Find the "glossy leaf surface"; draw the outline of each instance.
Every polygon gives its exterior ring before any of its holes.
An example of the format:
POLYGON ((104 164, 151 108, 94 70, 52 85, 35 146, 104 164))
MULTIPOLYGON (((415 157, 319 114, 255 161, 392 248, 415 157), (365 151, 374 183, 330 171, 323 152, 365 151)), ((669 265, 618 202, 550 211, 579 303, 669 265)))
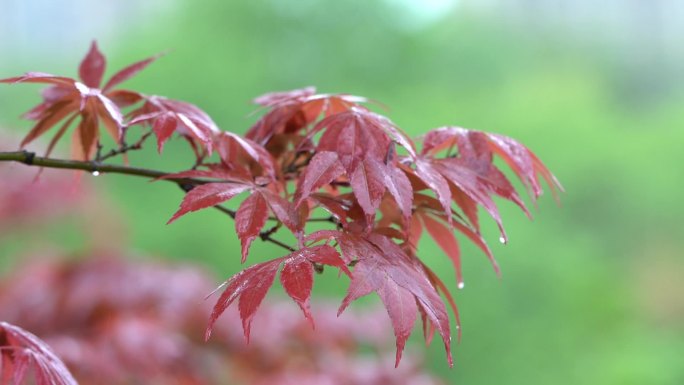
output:
POLYGON ((19 385, 29 378, 35 378, 35 385, 77 385, 77 383, 61 360, 56 356, 48 345, 34 335, 14 325, 0 321, 0 382, 4 384, 19 385), (33 370, 33 377, 28 373, 33 370))

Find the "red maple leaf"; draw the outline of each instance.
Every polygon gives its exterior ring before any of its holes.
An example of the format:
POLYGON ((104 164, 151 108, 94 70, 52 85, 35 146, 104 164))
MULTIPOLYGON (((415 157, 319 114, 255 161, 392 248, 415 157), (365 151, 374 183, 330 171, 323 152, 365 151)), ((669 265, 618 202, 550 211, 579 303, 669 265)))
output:
POLYGON ((203 159, 206 155, 211 154, 214 139, 221 131, 209 115, 198 107, 192 104, 159 96, 146 96, 144 104, 129 115, 131 119, 127 126, 149 123, 157 139, 158 152, 161 153, 165 144, 173 133, 177 133, 188 141, 196 155, 197 159, 203 159))
POLYGON ((343 94, 328 95, 324 94, 315 94, 314 87, 265 94, 254 99, 255 103, 271 109, 247 131, 246 137, 272 149, 277 146, 283 148, 288 143, 294 142, 298 144, 302 136, 297 136, 319 118, 333 115, 359 106, 359 103, 368 101, 365 98, 343 94))
POLYGON ((233 276, 217 289, 225 288, 224 292, 217 301, 210 318, 206 334, 206 340, 210 337, 213 326, 220 315, 237 299, 245 337, 249 340, 251 322, 253 317, 272 284, 281 265, 283 266, 280 276, 281 283, 287 294, 299 305, 307 319, 314 325, 309 308, 309 301, 313 283, 313 263, 337 267, 347 275, 351 274, 344 262, 333 247, 325 245, 303 248, 285 256, 254 265, 233 276))
POLYGON ((368 223, 372 223, 386 190, 393 196, 406 218, 410 215, 412 190, 409 180, 401 169, 397 158, 394 153, 394 143, 400 143, 409 154, 415 154, 413 143, 387 119, 360 107, 354 107, 349 110, 332 115, 320 121, 311 131, 310 136, 322 132, 316 151, 304 173, 297 194, 300 201, 306 198, 313 192, 344 174, 348 179, 353 192, 360 206, 366 214, 368 223))
POLYGON ((78 385, 64 364, 54 353, 47 344, 32 334, 14 325, 0 321, 0 383, 20 385, 27 377, 29 369, 33 368, 35 385, 78 385))
POLYGON ((352 301, 373 292, 378 294, 386 308, 393 325, 397 343, 396 365, 399 364, 406 341, 410 335, 419 312, 426 317, 424 321, 434 325, 442 337, 450 365, 452 365, 450 328, 448 315, 444 304, 420 261, 408 254, 388 237, 377 233, 362 235, 352 234, 345 232, 323 230, 309 235, 306 240, 313 242, 334 238, 338 243, 346 262, 355 264, 348 292, 338 312, 342 313, 352 301))
POLYGON ((506 236, 498 209, 491 196, 497 195, 518 205, 526 214, 530 215, 524 203, 504 174, 493 164, 493 153, 498 154, 505 160, 524 184, 529 188, 530 196, 534 201, 540 196, 541 190, 537 175, 541 174, 547 181, 552 191, 562 188, 556 179, 531 151, 521 144, 507 137, 454 127, 444 127, 431 131, 425 135, 423 149, 416 162, 415 176, 436 193, 444 209, 445 214, 450 217, 451 200, 457 204, 479 233, 479 227, 476 206, 481 205, 496 222, 500 229, 502 242, 506 242, 506 236), (456 154, 447 154, 447 158, 438 158, 434 155, 444 149, 457 150, 456 154))
POLYGON ((0 83, 41 83, 51 85, 42 92, 43 102, 25 114, 26 118, 37 122, 21 143, 22 148, 57 125, 63 122, 49 143, 47 154, 51 152, 55 145, 63 136, 76 118, 81 117, 72 139, 72 158, 79 160, 89 160, 93 154, 99 139, 99 128, 101 124, 117 142, 121 140, 125 124, 120 108, 139 100, 143 96, 137 92, 111 90, 116 86, 133 76, 153 62, 157 57, 149 58, 131 65, 114 74, 102 88, 101 85, 106 66, 106 60, 94 41, 89 51, 79 66, 79 80, 71 78, 36 72, 30 72, 18 77, 0 79, 0 83))

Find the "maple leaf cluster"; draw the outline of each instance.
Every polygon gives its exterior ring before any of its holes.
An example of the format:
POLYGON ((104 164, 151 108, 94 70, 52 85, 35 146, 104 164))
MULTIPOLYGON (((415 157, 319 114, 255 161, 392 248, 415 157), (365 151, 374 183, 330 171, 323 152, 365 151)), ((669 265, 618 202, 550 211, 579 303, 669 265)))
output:
POLYGON ((153 261, 133 262, 118 254, 101 252, 76 259, 42 258, 23 264, 13 275, 0 280, 0 317, 30 330, 44 339, 44 343, 15 326, 0 322, 0 350, 3 355, 1 384, 19 384, 22 374, 28 378, 32 364, 38 371, 38 385, 73 385, 76 379, 80 385, 108 383, 114 385, 141 384, 189 385, 232 384, 311 384, 332 383, 386 385, 411 383, 440 384, 439 380, 421 372, 423 363, 410 356, 400 370, 394 370, 391 348, 391 334, 381 323, 383 309, 373 308, 355 313, 353 317, 337 318, 331 306, 318 305, 315 316, 322 321, 315 332, 304 318, 298 317, 294 308, 281 302, 266 302, 254 321, 259 330, 248 345, 242 337, 238 317, 228 317, 227 322, 218 324, 212 342, 204 343, 199 333, 211 304, 198 300, 211 290, 211 279, 204 271, 188 266, 171 266, 153 261), (56 360, 55 352, 64 362, 56 360), (71 369, 73 379, 66 370, 71 369))
POLYGON ((376 292, 388 311, 396 337, 396 366, 416 321, 420 316, 427 342, 438 332, 444 343, 448 360, 452 365, 450 321, 443 295, 457 315, 455 301, 443 281, 419 258, 418 241, 427 233, 453 263, 459 288, 463 286, 458 234, 475 243, 499 270, 481 231, 479 213, 481 207, 498 225, 503 243, 507 238, 494 196, 513 202, 529 215, 529 210, 515 187, 493 160, 500 158, 523 185, 533 203, 542 193, 541 178, 555 194, 562 186, 529 148, 506 136, 450 126, 433 129, 415 141, 387 118, 371 110, 366 98, 342 94, 317 94, 313 87, 263 95, 254 100, 265 113, 243 136, 220 129, 204 111, 189 103, 113 88, 150 64, 155 57, 136 63, 117 73, 100 89, 106 61, 94 43, 79 69, 80 81, 34 72, 0 82, 35 82, 52 84, 43 94, 44 101, 26 115, 38 122, 23 141, 22 147, 64 120, 50 144, 50 150, 75 118, 80 120, 73 139, 74 159, 91 160, 99 147, 99 126, 103 127, 125 148, 125 135, 135 125, 156 134, 159 152, 174 132, 189 141, 198 161, 187 171, 170 174, 164 178, 185 178, 193 182, 183 187, 188 191, 170 222, 195 211, 220 205, 242 195, 246 197, 235 212, 225 209, 235 220, 235 230, 241 243, 242 263, 247 260, 252 242, 259 237, 287 247, 289 254, 248 268, 227 280, 211 315, 206 335, 208 339, 217 318, 236 301, 246 338, 250 336, 251 321, 277 275, 286 293, 298 304, 307 319, 311 320, 310 301, 314 272, 330 265, 350 277, 350 286, 340 308, 340 314, 355 299, 376 292), (272 238, 281 228, 293 233, 297 246, 287 245, 272 238), (327 222, 331 229, 312 231, 311 222, 327 222), (328 217, 318 218, 320 212, 327 212, 328 217))

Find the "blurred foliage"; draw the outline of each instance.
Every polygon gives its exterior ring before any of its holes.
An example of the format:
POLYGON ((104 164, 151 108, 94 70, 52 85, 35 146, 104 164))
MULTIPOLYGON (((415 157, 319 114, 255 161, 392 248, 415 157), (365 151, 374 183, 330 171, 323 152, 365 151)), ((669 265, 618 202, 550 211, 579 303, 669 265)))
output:
MULTIPOLYGON (((299 310, 282 301, 267 301, 254 320, 258 331, 246 342, 236 308, 215 329, 209 342, 202 338, 211 304, 197 300, 213 289, 204 270, 185 264, 170 265, 153 260, 144 262, 131 260, 117 251, 108 250, 69 258, 62 256, 29 258, 12 276, 0 278, 0 318, 23 326, 42 338, 66 364, 80 385, 101 384, 104 377, 107 385, 146 385, 283 384, 331 384, 398 385, 403 384, 440 385, 440 380, 423 372, 423 363, 408 353, 400 368, 394 368, 393 335, 378 321, 386 316, 382 308, 366 309, 346 319, 336 317, 336 305, 317 302, 315 316, 320 322, 315 330, 310 322, 299 315, 299 310)), ((1 371, 12 373, 12 364, 19 366, 13 354, 6 354, 1 371)))
MULTIPOLYGON (((484 258, 473 246, 464 245, 466 289, 456 292, 463 325, 463 340, 455 349, 456 368, 448 371, 437 343, 428 350, 433 368, 454 383, 561 384, 594 383, 617 384, 684 384, 684 274, 681 195, 683 191, 684 95, 681 76, 635 71, 612 46, 576 39, 492 17, 465 0, 434 24, 409 29, 402 23, 412 12, 389 2, 347 2, 283 1, 227 2, 179 2, 145 18, 134 17, 138 9, 129 1, 131 20, 108 20, 111 29, 100 28, 78 36, 78 46, 67 46, 52 64, 52 56, 32 60, 29 68, 16 68, 18 62, 1 61, 0 77, 27 70, 69 73, 93 37, 100 38, 113 68, 170 47, 171 53, 128 84, 132 88, 190 101, 206 109, 223 128, 243 133, 254 120, 247 100, 266 91, 315 85, 323 92, 345 92, 374 98, 389 106, 388 116, 413 136, 433 127, 451 124, 506 134, 531 147, 556 174, 567 189, 559 209, 547 196, 531 223, 509 206, 501 207, 511 244, 493 246, 504 274, 498 281, 484 258)), ((164 227, 183 194, 165 185, 107 175, 98 179, 98 186, 114 199, 130 225, 130 244, 143 251, 206 264, 221 278, 239 270, 239 247, 229 221, 213 212, 201 212, 164 227)), ((5 126, 28 127, 12 117, 35 101, 35 95, 22 89, 0 89, 0 120, 5 126)), ((182 143, 170 143, 161 159, 152 148, 131 157, 131 162, 172 171, 185 167, 188 161, 180 155, 182 143)), ((314 295, 342 299, 342 281, 325 285, 319 280, 314 295)), ((434 244, 421 244, 422 256, 436 255, 432 267, 450 271, 434 244)), ((280 256, 282 251, 255 243, 252 255, 280 256)), ((496 240, 494 224, 489 222, 487 239, 496 240)), ((34 50, 40 53, 42 35, 37 35, 34 50)), ((667 62, 661 67, 679 69, 678 62, 667 62)), ((20 47, 12 55, 19 57, 29 47, 20 47)))

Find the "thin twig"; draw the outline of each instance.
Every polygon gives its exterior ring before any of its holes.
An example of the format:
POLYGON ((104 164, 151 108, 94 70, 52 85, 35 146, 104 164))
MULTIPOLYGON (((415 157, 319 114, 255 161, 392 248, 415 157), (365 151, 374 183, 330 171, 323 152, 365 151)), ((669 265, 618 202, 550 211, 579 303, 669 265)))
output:
MULTIPOLYGON (((170 174, 162 171, 108 164, 103 164, 93 161, 83 161, 58 159, 36 156, 35 152, 23 151, 16 151, 14 152, 0 152, 0 162, 7 161, 14 161, 28 165, 49 168, 79 170, 93 172, 128 175, 148 178, 166 181, 175 183, 186 192, 191 190, 198 185, 209 183, 209 181, 195 178, 170 178, 158 179, 170 174)), ((272 243, 292 252, 294 248, 286 244, 271 237, 273 232, 269 231, 261 232, 260 236, 263 241, 272 243)), ((217 204, 214 208, 224 213, 234 219, 236 212, 217 204)))
POLYGON ((327 217, 321 218, 311 218, 307 219, 307 222, 327 222, 336 223, 337 221, 335 217, 331 216, 327 217))
POLYGON ((101 154, 101 146, 98 142, 98 151, 96 156, 95 161, 99 163, 104 161, 115 156, 125 154, 130 151, 135 150, 141 150, 145 141, 152 133, 152 131, 148 131, 140 137, 140 139, 133 144, 129 145, 124 142, 120 147, 111 150, 105 154, 101 154))

